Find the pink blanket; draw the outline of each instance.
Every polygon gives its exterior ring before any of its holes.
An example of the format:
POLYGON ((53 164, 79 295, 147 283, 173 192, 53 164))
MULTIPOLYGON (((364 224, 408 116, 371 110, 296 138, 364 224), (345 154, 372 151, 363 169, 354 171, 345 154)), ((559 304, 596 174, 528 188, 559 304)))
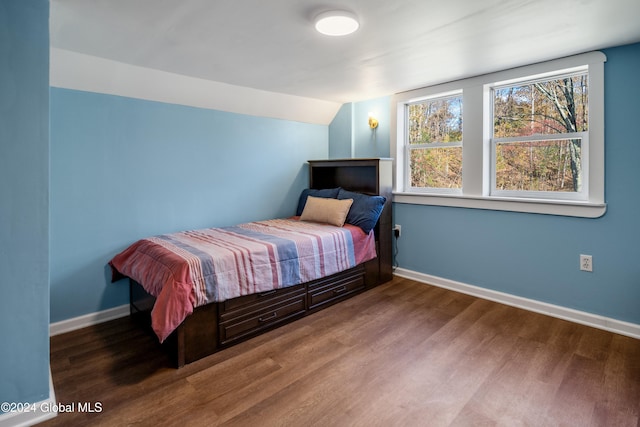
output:
POLYGON ((181 232, 139 240, 113 258, 110 263, 116 279, 120 275, 129 277, 141 284, 147 292, 157 298, 152 312, 152 326, 161 342, 198 306, 209 303, 312 281, 350 268, 376 257, 373 231, 366 235, 359 227, 347 224, 343 227, 300 221, 296 217, 248 223, 232 227, 216 228, 181 232))

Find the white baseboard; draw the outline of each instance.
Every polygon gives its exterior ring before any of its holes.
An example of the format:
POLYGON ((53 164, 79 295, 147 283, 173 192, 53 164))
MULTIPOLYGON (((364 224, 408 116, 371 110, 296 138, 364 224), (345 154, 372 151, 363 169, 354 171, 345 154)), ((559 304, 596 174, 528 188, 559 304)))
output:
POLYGON ((127 304, 105 310, 53 323, 50 324, 50 336, 53 336, 72 331, 111 320, 128 316, 130 313, 130 306, 127 304))
POLYGON ((534 300, 459 282, 406 269, 398 268, 393 273, 397 276, 410 279, 427 284, 463 293, 530 311, 539 313, 608 331, 635 338, 640 340, 640 325, 626 322, 594 314, 534 300))
POLYGON ((23 427, 32 426, 57 416, 56 407, 56 401, 51 372, 49 370, 49 398, 47 399, 33 404, 32 411, 26 412, 5 413, 0 415, 0 427, 23 427))

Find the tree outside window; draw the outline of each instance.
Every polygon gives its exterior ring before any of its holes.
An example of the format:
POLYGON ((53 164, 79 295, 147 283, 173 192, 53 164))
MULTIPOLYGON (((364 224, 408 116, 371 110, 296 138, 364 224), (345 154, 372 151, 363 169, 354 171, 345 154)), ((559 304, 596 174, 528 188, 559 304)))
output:
POLYGON ((448 97, 427 99, 407 105, 407 145, 410 173, 409 186, 418 189, 460 189, 462 185, 462 95, 448 97))
POLYGON ((500 191, 556 192, 581 192, 583 185, 583 147, 588 129, 588 73, 582 73, 540 81, 527 82, 493 89, 493 134, 495 174, 495 190, 500 191))

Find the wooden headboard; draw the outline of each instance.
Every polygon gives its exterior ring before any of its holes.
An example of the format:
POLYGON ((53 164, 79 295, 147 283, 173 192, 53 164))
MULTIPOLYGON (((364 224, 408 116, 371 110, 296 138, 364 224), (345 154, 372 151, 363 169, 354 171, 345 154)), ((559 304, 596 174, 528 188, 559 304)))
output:
POLYGON ((346 190, 372 195, 380 195, 386 197, 386 203, 375 229, 378 257, 369 267, 369 274, 378 276, 374 280, 381 284, 392 279, 392 184, 392 165, 393 159, 385 158, 365 158, 361 159, 309 160, 309 188, 318 189, 342 187, 346 190))

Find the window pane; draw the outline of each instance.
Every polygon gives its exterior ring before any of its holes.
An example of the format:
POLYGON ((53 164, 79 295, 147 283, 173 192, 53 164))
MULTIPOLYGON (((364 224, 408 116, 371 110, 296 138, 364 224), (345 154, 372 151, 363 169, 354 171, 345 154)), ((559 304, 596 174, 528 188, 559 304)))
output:
POLYGON ((588 131, 588 78, 586 73, 557 79, 530 83, 494 89, 494 138, 525 136, 539 134, 555 134, 588 131))
POLYGON ((432 148, 416 149, 410 150, 410 159, 411 187, 424 188, 446 188, 450 189, 461 188, 462 182, 462 147, 453 147, 449 148, 432 148))
POLYGON ((560 192, 579 192, 581 187, 581 139, 572 139, 568 140, 555 140, 500 143, 496 143, 496 190, 531 191, 560 192))
POLYGON ((409 144, 441 143, 458 142, 462 142, 462 96, 443 98, 428 100, 418 103, 408 105, 408 120, 409 144))

